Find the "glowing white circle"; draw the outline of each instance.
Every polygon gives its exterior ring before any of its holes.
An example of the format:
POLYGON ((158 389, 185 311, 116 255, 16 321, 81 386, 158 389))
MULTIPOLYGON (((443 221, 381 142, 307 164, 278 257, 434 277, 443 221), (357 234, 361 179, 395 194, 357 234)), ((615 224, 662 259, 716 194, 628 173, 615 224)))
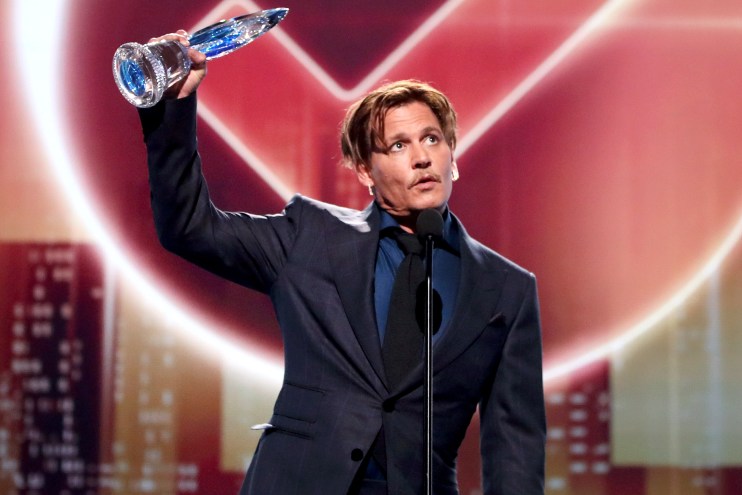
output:
MULTIPOLYGON (((12 39, 24 41, 17 45, 15 50, 26 90, 25 96, 38 130, 38 135, 49 158, 49 163, 73 209, 97 242, 109 262, 148 299, 154 301, 177 321, 177 325, 188 337, 212 349, 245 371, 277 385, 281 382, 283 371, 282 363, 265 359, 253 349, 241 347, 212 331, 169 298, 116 246, 75 175, 72 164, 79 161, 66 143, 70 142, 57 103, 60 97, 54 90, 58 87, 48 82, 56 79, 62 58, 48 48, 62 46, 62 38, 67 2, 63 0, 43 0, 35 2, 15 0, 12 25, 17 29, 12 39), (29 25, 37 32, 46 33, 45 37, 25 37, 29 25), (44 16, 36 15, 43 10, 44 16)), ((717 248, 691 278, 664 303, 634 324, 619 332, 606 334, 619 335, 584 353, 545 370, 544 379, 547 383, 571 373, 595 361, 606 358, 654 328, 673 311, 678 308, 716 272, 742 237, 742 214, 717 248)), ((495 114, 500 118, 502 111, 495 114)))
POLYGON ((59 86, 53 83, 61 72, 62 57, 51 48, 63 46, 63 37, 67 8, 66 0, 49 0, 32 2, 15 0, 12 24, 16 29, 13 39, 22 41, 15 49, 24 83, 26 102, 37 128, 37 135, 49 159, 49 164, 73 209, 80 218, 104 254, 106 260, 146 299, 166 313, 174 323, 172 327, 184 333, 188 339, 216 352, 224 359, 238 369, 260 378, 259 383, 277 386, 282 382, 283 366, 278 360, 268 360, 259 353, 230 341, 212 331, 166 296, 142 272, 115 244, 100 218, 96 214, 88 194, 82 188, 75 175, 73 164, 80 162, 66 143, 71 142, 59 110, 60 95, 55 92, 59 86), (44 33, 45 36, 28 36, 29 32, 44 33))

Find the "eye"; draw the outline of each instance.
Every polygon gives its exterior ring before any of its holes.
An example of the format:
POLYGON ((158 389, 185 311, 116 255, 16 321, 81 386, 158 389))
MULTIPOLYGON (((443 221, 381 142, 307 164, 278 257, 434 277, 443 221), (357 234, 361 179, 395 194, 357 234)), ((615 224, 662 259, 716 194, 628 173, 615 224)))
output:
POLYGON ((442 138, 440 134, 436 132, 431 133, 427 135, 426 134, 424 142, 429 145, 435 145, 439 144, 442 140, 442 138))
POLYGON ((403 143, 398 141, 398 142, 393 143, 389 148, 390 152, 399 151, 405 148, 403 143))

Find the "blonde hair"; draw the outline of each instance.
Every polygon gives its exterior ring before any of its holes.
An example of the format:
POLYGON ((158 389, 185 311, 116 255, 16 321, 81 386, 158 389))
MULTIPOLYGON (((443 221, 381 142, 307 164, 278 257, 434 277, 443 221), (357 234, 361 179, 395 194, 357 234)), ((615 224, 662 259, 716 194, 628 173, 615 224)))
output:
POLYGON ((404 80, 385 84, 349 106, 342 124, 340 138, 344 166, 354 169, 360 166, 369 166, 371 152, 383 150, 384 142, 384 122, 387 112, 392 109, 416 101, 426 104, 436 116, 446 141, 451 149, 455 149, 456 143, 457 121, 456 113, 447 97, 442 93, 428 84, 415 80, 404 80))

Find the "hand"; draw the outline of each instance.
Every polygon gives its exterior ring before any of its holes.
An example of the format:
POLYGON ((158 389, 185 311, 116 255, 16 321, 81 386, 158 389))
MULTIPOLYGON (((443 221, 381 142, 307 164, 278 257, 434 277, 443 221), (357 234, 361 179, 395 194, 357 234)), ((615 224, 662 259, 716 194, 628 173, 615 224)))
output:
MULTIPOLYGON (((174 98, 184 98, 195 92, 205 77, 207 72, 206 61, 206 55, 193 49, 188 49, 188 55, 191 61, 191 69, 187 77, 178 82, 166 91, 165 97, 174 98)), ((177 41, 184 46, 189 47, 188 34, 186 31, 181 29, 173 33, 150 39, 149 43, 167 40, 177 41)))

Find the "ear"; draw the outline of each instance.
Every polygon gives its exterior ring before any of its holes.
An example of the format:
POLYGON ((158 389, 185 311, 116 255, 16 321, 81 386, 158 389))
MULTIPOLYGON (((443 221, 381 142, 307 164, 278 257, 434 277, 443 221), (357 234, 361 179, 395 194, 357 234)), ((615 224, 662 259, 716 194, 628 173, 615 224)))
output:
POLYGON ((455 182, 459 177, 458 167, 456 162, 454 159, 451 164, 452 181, 455 182))
POLYGON ((370 174, 370 171, 366 165, 361 163, 362 164, 356 164, 355 169, 356 174, 359 181, 363 186, 368 187, 374 187, 374 182, 370 174))

